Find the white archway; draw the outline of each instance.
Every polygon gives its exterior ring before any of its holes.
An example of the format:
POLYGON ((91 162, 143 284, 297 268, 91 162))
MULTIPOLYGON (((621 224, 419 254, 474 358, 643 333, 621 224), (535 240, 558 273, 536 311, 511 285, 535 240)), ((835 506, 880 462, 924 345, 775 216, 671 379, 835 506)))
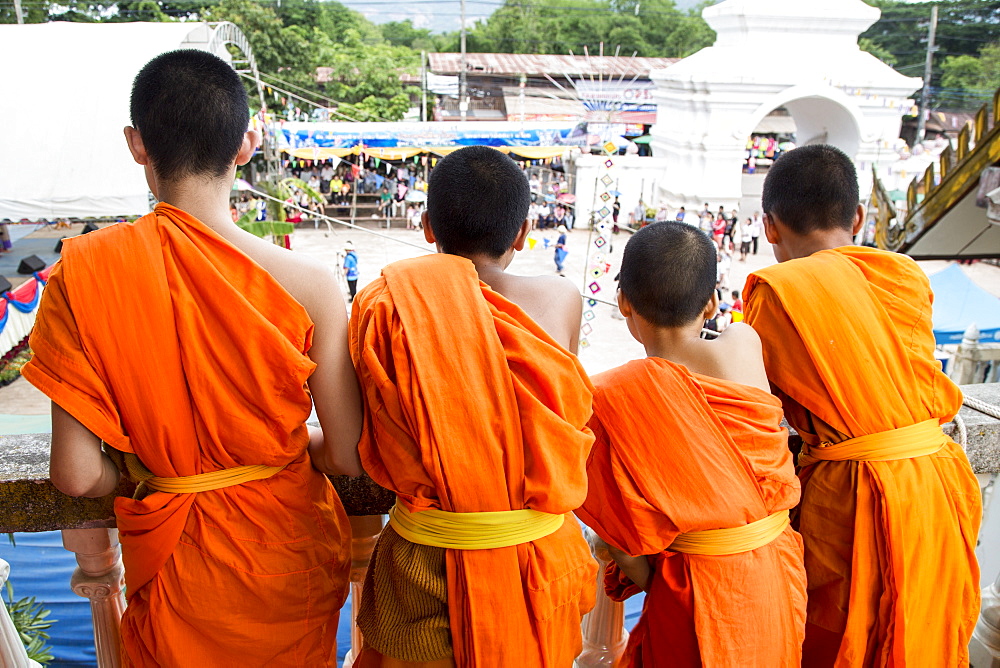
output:
POLYGON ((837 146, 856 159, 862 189, 870 187, 872 166, 892 161, 889 147, 898 135, 901 117, 911 106, 908 96, 922 85, 920 79, 903 76, 858 47, 857 36, 877 19, 880 11, 858 0, 729 0, 705 9, 703 15, 717 33, 717 43, 667 68, 650 73, 657 86, 658 121, 652 130, 654 155, 667 160, 658 196, 670 206, 700 207, 703 202, 735 209, 743 196, 740 168, 747 140, 762 119, 779 106, 785 108, 796 122, 798 144, 823 141, 837 146))

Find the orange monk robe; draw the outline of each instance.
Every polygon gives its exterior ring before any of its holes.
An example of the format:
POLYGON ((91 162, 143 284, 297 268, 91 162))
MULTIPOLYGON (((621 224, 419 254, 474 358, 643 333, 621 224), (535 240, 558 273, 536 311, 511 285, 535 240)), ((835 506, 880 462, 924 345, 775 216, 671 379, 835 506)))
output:
POLYGON ((538 540, 508 548, 477 550, 447 550, 448 603, 455 664, 462 667, 569 666, 582 647, 580 621, 593 604, 596 566, 572 512, 585 500, 587 485, 585 462, 594 438, 585 425, 591 414, 591 385, 578 360, 544 332, 520 308, 479 281, 473 263, 455 255, 437 254, 389 264, 378 279, 356 296, 351 321, 351 350, 366 401, 366 418, 360 449, 364 468, 376 482, 394 491, 411 512, 433 507, 452 512, 508 511, 526 508, 568 516, 559 531, 538 540))
MULTIPOLYGON (((590 423, 597 439, 588 464, 590 487, 587 500, 577 514, 608 543, 633 556, 649 555, 653 573, 642 615, 633 630, 620 666, 740 666, 765 668, 798 665, 805 622, 805 577, 800 536, 789 527, 770 544, 738 555, 706 556, 671 552, 668 548, 680 533, 741 526, 794 506, 799 501, 799 488, 781 420, 781 402, 763 390, 696 374, 665 359, 649 357, 595 376, 594 415, 590 423)), ((606 591, 614 600, 623 600, 640 591, 612 561, 605 574, 606 591)))
MULTIPOLYGON (((807 634, 803 666, 965 666, 968 662, 966 647, 979 611, 978 568, 974 552, 981 515, 980 488, 960 447, 947 439, 937 454, 910 459, 867 462, 817 462, 800 470, 803 492, 798 527, 805 543, 809 593, 807 634)), ((762 335, 767 373, 783 402, 787 419, 808 444, 815 445, 906 427, 932 418, 945 424, 961 407, 962 394, 934 361, 929 280, 907 256, 861 247, 843 247, 766 268, 749 276, 745 292, 747 321, 762 335)))
POLYGON ((195 494, 152 493, 142 500, 118 498, 115 506, 123 553, 129 604, 122 622, 124 651, 135 666, 335 666, 335 631, 348 584, 350 528, 331 483, 310 465, 306 424, 312 404, 304 384, 315 366, 308 357, 313 325, 305 310, 268 273, 206 226, 177 208, 161 203, 151 215, 64 242, 62 257, 45 290, 31 341, 35 356, 23 371, 27 378, 111 447, 135 454, 158 477, 186 476, 244 465, 288 466, 268 479, 195 494))

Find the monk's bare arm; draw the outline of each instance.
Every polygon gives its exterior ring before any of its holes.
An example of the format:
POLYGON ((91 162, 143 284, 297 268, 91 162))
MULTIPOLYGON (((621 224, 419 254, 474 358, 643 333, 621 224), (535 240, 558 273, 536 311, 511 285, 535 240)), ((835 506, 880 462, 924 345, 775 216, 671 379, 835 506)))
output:
POLYGON ((646 556, 642 555, 634 557, 614 547, 609 545, 609 550, 612 557, 623 573, 635 584, 643 591, 648 593, 652 576, 652 569, 646 556))
POLYGON ((50 466, 50 480, 57 489, 70 496, 98 498, 111 494, 118 485, 120 474, 116 466, 101 448, 101 440, 70 414, 53 402, 52 407, 52 432, 50 466))
POLYGON ((308 309, 315 325, 313 345, 309 353, 317 367, 308 381, 323 434, 310 434, 310 452, 315 467, 326 474, 358 476, 363 473, 358 448, 362 425, 362 406, 359 386, 349 351, 348 340, 346 306, 333 272, 325 268, 318 272, 308 309))

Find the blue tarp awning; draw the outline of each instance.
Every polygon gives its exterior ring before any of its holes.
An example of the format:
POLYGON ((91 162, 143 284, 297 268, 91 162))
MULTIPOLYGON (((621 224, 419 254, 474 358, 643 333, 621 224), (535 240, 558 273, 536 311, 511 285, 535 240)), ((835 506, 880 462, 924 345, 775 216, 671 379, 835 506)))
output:
POLYGON ((930 281, 934 296, 932 321, 936 344, 959 344, 967 328, 974 323, 981 332, 980 342, 1000 342, 1000 299, 979 287, 964 273, 958 264, 953 264, 947 268, 931 276, 930 281))

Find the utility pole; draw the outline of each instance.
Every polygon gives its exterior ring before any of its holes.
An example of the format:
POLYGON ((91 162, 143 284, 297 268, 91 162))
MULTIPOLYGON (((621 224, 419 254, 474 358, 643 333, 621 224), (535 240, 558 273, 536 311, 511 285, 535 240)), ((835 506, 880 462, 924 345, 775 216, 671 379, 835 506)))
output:
POLYGON ((22 24, 24 23, 21 5, 21 0, 14 0, 14 5, 16 17, 17 24, 22 24))
POLYGON ((461 118, 462 122, 466 120, 469 105, 468 98, 466 70, 467 72, 466 55, 466 4, 465 0, 461 0, 461 18, 460 47, 461 55, 460 62, 459 85, 459 105, 461 118))
POLYGON ((929 26, 928 43, 921 99, 915 143, 919 143, 923 141, 925 133, 926 118, 929 108, 930 84, 932 75, 933 55, 936 49, 935 44, 936 29, 938 20, 938 5, 932 6, 931 20, 929 26))
POLYGON ((427 119, 426 115, 427 105, 427 99, 426 95, 427 89, 427 67, 426 69, 427 59, 426 52, 422 50, 421 53, 421 105, 420 120, 424 123, 427 119))

